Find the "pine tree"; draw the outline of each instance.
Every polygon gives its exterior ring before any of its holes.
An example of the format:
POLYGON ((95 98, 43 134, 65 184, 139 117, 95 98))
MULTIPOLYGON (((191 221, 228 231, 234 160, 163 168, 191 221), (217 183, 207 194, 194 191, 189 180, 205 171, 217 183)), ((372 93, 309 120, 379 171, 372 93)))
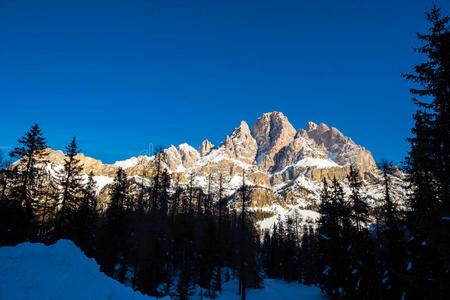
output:
POLYGON ((378 274, 374 273, 375 266, 374 253, 374 245, 366 226, 369 220, 369 206, 363 199, 360 191, 362 183, 356 170, 351 165, 350 171, 347 177, 351 191, 350 198, 350 204, 351 212, 350 216, 352 220, 350 229, 347 232, 348 251, 350 258, 351 279, 353 283, 353 288, 349 290, 349 296, 363 299, 372 297, 373 286, 376 285, 378 274))
POLYGON ((160 213, 165 216, 167 215, 169 204, 169 190, 171 186, 171 180, 167 170, 162 171, 161 180, 161 187, 159 209, 160 207, 160 213))
POLYGON ((194 209, 193 204, 195 191, 196 189, 194 185, 195 179, 195 174, 191 174, 187 190, 186 200, 185 198, 186 203, 185 207, 186 207, 184 211, 188 214, 191 215, 194 213, 194 209))
POLYGON ((127 221, 125 217, 125 213, 124 204, 128 196, 128 182, 125 171, 123 169, 119 168, 113 183, 110 202, 106 212, 105 223, 102 229, 102 236, 99 242, 98 248, 100 248, 99 253, 102 268, 107 274, 116 276, 119 280, 123 281, 125 276, 124 271, 125 266, 123 259, 126 251, 127 221))
POLYGON ((282 266, 283 248, 282 250, 283 245, 284 235, 284 226, 279 217, 278 220, 274 225, 272 229, 272 233, 270 237, 266 242, 268 246, 268 254, 266 270, 266 275, 270 278, 282 278, 282 266))
POLYGON ((286 281, 289 282, 296 280, 298 276, 296 272, 299 259, 297 251, 297 242, 295 234, 294 221, 290 216, 286 221, 286 231, 285 238, 283 242, 283 256, 282 260, 283 270, 283 276, 286 281))
MULTIPOLYGON (((426 176, 431 176, 436 182, 431 189, 436 193, 425 206, 439 205, 435 202, 442 202, 443 205, 448 206, 449 194, 449 183, 448 168, 450 164, 449 141, 450 126, 449 115, 450 91, 450 45, 449 16, 441 17, 440 9, 433 5, 430 12, 426 13, 426 18, 431 24, 430 32, 426 34, 417 34, 419 39, 425 44, 421 47, 415 48, 416 52, 427 56, 428 61, 415 66, 415 74, 403 75, 408 79, 420 85, 418 89, 414 88, 410 89, 411 94, 421 97, 412 99, 418 107, 418 111, 414 114, 415 126, 412 130, 413 137, 409 138, 411 145, 411 150, 407 159, 407 169, 413 183, 427 182, 426 176), (426 102, 426 99, 431 99, 431 102, 426 102)), ((412 197, 412 205, 422 205, 416 202, 427 201, 418 197, 412 197)))
POLYGON ((149 204, 146 197, 148 193, 147 188, 144 183, 144 181, 146 177, 147 172, 147 168, 141 163, 140 165, 142 169, 141 179, 139 183, 139 192, 138 194, 136 204, 137 202, 137 211, 139 211, 143 213, 149 209, 149 204))
POLYGON ((40 178, 37 190, 38 190, 38 204, 39 202, 37 214, 40 220, 38 227, 39 232, 38 233, 39 240, 46 242, 50 242, 55 240, 57 238, 54 236, 57 208, 60 197, 59 185, 55 181, 51 173, 44 173, 40 178))
POLYGON ((303 233, 301 239, 300 255, 299 262, 299 282, 308 285, 315 284, 317 283, 320 264, 318 257, 319 252, 319 244, 317 234, 314 229, 311 225, 304 225, 302 231, 303 233))
POLYGON ((351 268, 351 235, 352 231, 350 217, 350 210, 348 205, 345 200, 345 196, 341 184, 334 178, 332 182, 331 190, 329 191, 325 180, 321 198, 321 202, 320 209, 321 217, 319 221, 320 225, 319 229, 322 266, 322 275, 320 279, 320 286, 330 297, 335 299, 348 298, 353 290, 355 284, 351 268))
POLYGON ((449 174, 450 158, 449 152, 450 136, 449 106, 450 102, 450 47, 449 16, 442 17, 440 9, 433 5, 430 12, 426 13, 426 19, 432 24, 427 34, 416 34, 423 45, 415 50, 419 53, 426 56, 427 61, 414 67, 414 74, 403 75, 420 86, 409 91, 416 96, 413 100, 418 109, 414 116, 415 125, 412 131, 413 136, 409 139, 411 149, 406 160, 406 170, 414 191, 409 199, 410 211, 407 218, 408 228, 412 236, 409 246, 412 255, 407 275, 411 284, 409 294, 415 296, 442 298, 449 294, 450 286, 450 258, 448 254, 450 250, 450 205, 449 188, 450 178, 449 174))
POLYGON ((75 215, 75 230, 74 237, 85 251, 88 256, 92 254, 95 248, 95 239, 97 232, 98 220, 97 201, 96 188, 96 184, 93 178, 93 174, 92 171, 89 175, 86 185, 83 187, 82 194, 81 203, 75 215))
POLYGON ((185 197, 184 192, 184 188, 179 184, 178 180, 175 184, 175 192, 171 197, 170 213, 172 222, 173 223, 175 222, 175 218, 178 213, 179 213, 180 207, 181 205, 182 207, 183 198, 185 197))
POLYGON ((358 177, 356 170, 351 165, 350 171, 347 177, 351 191, 350 198, 352 202, 351 204, 352 210, 352 217, 355 223, 357 231, 361 231, 363 226, 368 222, 369 214, 369 208, 366 202, 362 198, 360 194, 360 190, 362 183, 358 177))
POLYGON ((41 164, 45 163, 45 155, 46 143, 41 130, 37 124, 36 124, 18 141, 22 146, 14 148, 10 155, 13 158, 21 159, 21 163, 20 167, 15 168, 16 174, 15 174, 17 185, 13 187, 12 196, 24 206, 27 222, 35 222, 35 212, 37 203, 35 195, 36 193, 36 182, 40 173, 39 163, 41 164))
POLYGON ((406 268, 406 251, 403 246, 405 243, 404 234, 401 228, 401 217, 397 205, 391 197, 391 181, 390 174, 392 167, 392 163, 384 161, 380 164, 380 168, 383 173, 384 196, 384 204, 382 208, 386 227, 383 233, 384 237, 382 248, 385 256, 385 271, 383 274, 382 283, 384 287, 385 297, 390 296, 388 297, 400 298, 403 294, 405 284, 402 280, 402 274, 406 268))
POLYGON ((258 268, 254 253, 256 252, 258 237, 248 217, 248 211, 247 211, 250 200, 251 193, 251 189, 245 182, 245 173, 243 170, 242 179, 242 185, 237 192, 239 193, 241 202, 241 214, 239 218, 238 228, 239 254, 238 260, 239 262, 238 268, 239 282, 239 288, 238 290, 242 300, 246 300, 246 289, 250 287, 255 288, 259 286, 260 280, 258 272, 257 273, 258 268))
POLYGON ((218 180, 218 189, 217 194, 218 198, 217 203, 218 208, 217 223, 218 224, 217 233, 215 239, 217 258, 217 263, 214 275, 214 289, 217 291, 222 291, 222 272, 224 264, 225 256, 224 245, 227 243, 224 240, 224 220, 223 211, 224 207, 223 190, 224 192, 223 183, 223 176, 224 175, 220 174, 218 180))
POLYGON ((150 200, 151 198, 151 209, 153 213, 154 213, 159 210, 160 199, 158 198, 160 195, 161 182, 162 166, 163 151, 161 146, 160 146, 154 156, 155 158, 155 165, 156 173, 154 177, 153 178, 153 185, 151 191, 150 200))
POLYGON ((61 187, 61 192, 58 215, 57 216, 56 233, 57 237, 65 237, 68 233, 70 225, 75 220, 74 216, 80 205, 83 188, 81 170, 82 172, 82 167, 80 164, 80 160, 76 157, 79 152, 75 137, 74 136, 71 142, 66 148, 66 151, 63 168, 57 175, 59 183, 61 187))
POLYGON ((200 188, 198 188, 196 189, 197 193, 197 213, 196 211, 197 216, 201 216, 203 215, 203 211, 202 204, 204 201, 205 196, 202 189, 200 188))
POLYGON ((211 187, 212 181, 212 177, 211 173, 208 177, 208 188, 206 198, 204 204, 205 208, 204 209, 206 214, 209 215, 213 214, 213 197, 211 187))
POLYGON ((190 298, 194 293, 193 289, 193 285, 192 262, 192 256, 191 258, 192 253, 191 244, 185 244, 185 248, 182 254, 183 256, 183 262, 182 267, 180 272, 180 276, 177 285, 177 293, 178 299, 182 300, 186 300, 190 298))

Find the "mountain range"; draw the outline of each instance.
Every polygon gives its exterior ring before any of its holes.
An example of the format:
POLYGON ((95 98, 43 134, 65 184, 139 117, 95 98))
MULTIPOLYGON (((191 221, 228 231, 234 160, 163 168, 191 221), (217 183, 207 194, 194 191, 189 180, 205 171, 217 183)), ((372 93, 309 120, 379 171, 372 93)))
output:
MULTIPOLYGON (((198 150, 186 143, 176 146, 172 145, 162 151, 161 164, 171 175, 172 183, 186 184, 192 179, 195 185, 207 189, 217 190, 217 181, 220 174, 224 180, 225 194, 232 198, 235 192, 244 181, 253 188, 251 208, 266 211, 271 218, 260 222, 261 227, 271 226, 277 216, 298 212, 311 222, 318 217, 317 210, 323 179, 330 180, 335 178, 342 183, 345 191, 349 192, 346 178, 352 166, 356 169, 363 183, 363 194, 367 201, 374 207, 383 196, 380 184, 381 179, 380 172, 370 152, 356 143, 349 137, 344 136, 338 129, 323 124, 307 123, 304 129, 295 129, 282 112, 263 113, 256 121, 251 129, 244 120, 218 145, 214 145, 205 138, 198 150)), ((93 173, 98 186, 99 198, 107 202, 108 196, 108 189, 119 167, 124 169, 129 177, 143 178, 148 185, 155 172, 155 156, 142 155, 110 164, 104 164, 99 160, 78 154, 84 173, 93 173)), ((61 167, 64 157, 63 152, 48 149, 49 171, 52 172, 61 167)), ((397 170, 392 176, 394 194, 404 194, 404 180, 402 172, 397 170)))

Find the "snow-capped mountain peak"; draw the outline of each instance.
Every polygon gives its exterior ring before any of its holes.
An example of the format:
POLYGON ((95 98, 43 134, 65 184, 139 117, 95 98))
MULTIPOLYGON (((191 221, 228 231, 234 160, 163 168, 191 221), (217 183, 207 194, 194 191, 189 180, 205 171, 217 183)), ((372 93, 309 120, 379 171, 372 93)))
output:
MULTIPOLYGON (((163 151, 160 164, 181 183, 187 183, 192 176, 200 187, 207 189, 210 175, 217 177, 221 174, 225 180, 226 195, 231 195, 239 188, 244 173, 246 182, 271 194, 271 199, 284 199, 293 203, 308 203, 319 199, 321 180, 335 178, 345 183, 351 165, 355 167, 367 184, 377 178, 378 170, 370 152, 344 135, 337 129, 322 123, 318 125, 312 122, 307 123, 305 129, 295 129, 281 112, 265 113, 257 119, 251 131, 245 120, 226 137, 218 148, 205 139, 198 150, 186 143, 176 146, 172 145, 163 151)), ((145 177, 151 180, 156 163, 155 156, 138 156, 109 165, 79 153, 85 174, 93 172, 96 178, 101 179, 98 183, 100 188, 112 182, 118 167, 124 168, 129 176, 145 177)), ((54 168, 61 166, 64 156, 62 152, 49 150, 49 160, 54 168)), ((258 201, 252 205, 261 206, 258 201)), ((263 202, 270 207, 272 204, 263 202)))

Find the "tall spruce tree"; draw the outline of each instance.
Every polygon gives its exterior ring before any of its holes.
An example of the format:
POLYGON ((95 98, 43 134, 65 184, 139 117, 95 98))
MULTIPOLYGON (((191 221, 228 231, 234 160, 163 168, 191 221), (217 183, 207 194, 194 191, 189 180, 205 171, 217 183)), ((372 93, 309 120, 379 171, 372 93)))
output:
POLYGON ((351 255, 352 243, 352 231, 350 209, 348 204, 345 200, 345 194, 340 183, 334 177, 330 191, 325 180, 324 187, 322 192, 320 210, 321 215, 319 228, 322 265, 322 275, 320 279, 320 288, 327 293, 327 295, 334 299, 343 299, 351 297, 355 285, 355 281, 352 272, 352 259, 351 255))
POLYGON ((238 266, 239 286, 238 291, 242 300, 246 300, 246 290, 249 288, 257 288, 260 284, 261 280, 258 273, 259 268, 254 254, 257 250, 259 239, 256 232, 253 227, 249 218, 248 208, 251 198, 251 188, 245 183, 245 171, 243 171, 242 178, 242 185, 238 191, 241 202, 241 215, 239 216, 237 237, 238 237, 239 252, 238 253, 238 266))
POLYGON ((379 165, 383 175, 384 195, 385 193, 384 202, 382 208, 385 224, 386 225, 383 233, 384 237, 382 245, 382 248, 384 256, 385 270, 382 276, 382 282, 384 293, 384 297, 388 297, 401 298, 403 294, 405 285, 403 276, 402 275, 406 267, 406 250, 404 247, 405 242, 404 235, 401 224, 402 220, 398 206, 391 195, 391 179, 390 175, 393 165, 386 161, 384 161, 379 165))
POLYGON ((356 226, 356 231, 361 231, 364 225, 368 222, 369 216, 369 206, 362 198, 360 191, 362 183, 356 170, 351 165, 350 171, 347 177, 351 191, 350 197, 351 201, 352 214, 352 218, 356 226))
POLYGON ((18 142, 22 145, 16 148, 9 154, 13 158, 20 159, 21 165, 14 169, 16 172, 15 176, 17 184, 13 187, 12 196, 24 206, 27 220, 30 224, 35 221, 35 212, 37 204, 37 200, 35 196, 36 192, 36 183, 40 173, 39 163, 45 163, 45 155, 46 143, 41 130, 36 123, 18 142))
POLYGON ((56 233, 57 237, 65 237, 69 232, 71 224, 73 225, 75 220, 75 214, 79 207, 81 202, 81 198, 83 190, 82 178, 80 160, 76 157, 79 152, 75 136, 74 136, 70 144, 66 147, 66 151, 63 168, 56 176, 61 187, 61 192, 59 206, 59 210, 57 216, 56 233))
POLYGON ((450 207, 449 188, 450 178, 449 174, 450 158, 449 148, 450 144, 450 125, 449 116, 450 94, 450 43, 449 20, 448 16, 443 17, 439 8, 434 5, 425 17, 431 26, 426 34, 416 34, 423 45, 415 50, 426 57, 426 61, 414 67, 414 74, 403 74, 407 79, 416 83, 418 87, 409 91, 415 96, 413 100, 418 109, 414 116, 415 125, 412 130, 412 137, 408 139, 411 145, 411 149, 406 159, 406 169, 413 191, 409 199, 410 211, 407 218, 409 231, 412 236, 409 246, 411 254, 411 259, 407 274, 408 281, 415 283, 410 285, 408 295, 415 296, 440 298, 450 294, 450 258, 448 254, 450 250, 450 207))
POLYGON ((321 201, 319 211, 321 215, 319 221, 319 227, 318 231, 319 235, 321 271, 319 281, 319 285, 322 290, 329 295, 334 295, 339 287, 338 280, 335 269, 337 268, 339 241, 339 229, 337 211, 336 213, 335 204, 328 186, 328 182, 324 178, 323 183, 323 188, 321 194, 321 201))
POLYGON ((362 182, 358 173, 352 165, 350 171, 347 177, 351 192, 350 197, 350 207, 351 211, 350 215, 352 220, 350 229, 347 233, 347 238, 349 245, 350 264, 351 274, 350 276, 354 286, 349 292, 349 297, 362 299, 371 297, 377 282, 378 275, 376 272, 374 254, 374 244, 366 227, 369 220, 369 206, 361 195, 362 182))
POLYGON ((166 169, 164 170, 161 175, 161 195, 159 201, 160 213, 163 215, 167 215, 167 211, 169 207, 169 192, 171 184, 170 176, 166 169))
POLYGON ((40 221, 38 225, 38 236, 39 240, 46 241, 50 242, 55 240, 55 230, 57 207, 60 200, 60 192, 58 182, 55 181, 53 175, 50 173, 45 173, 40 178, 38 188, 39 201, 38 210, 39 219, 40 221))
POLYGON ((163 151, 162 146, 160 146, 156 152, 154 156, 155 158, 155 165, 156 173, 154 177, 153 178, 153 185, 151 191, 150 200, 151 198, 151 209, 153 213, 154 213, 159 210, 160 198, 159 200, 161 184, 162 167, 163 151))
POLYGON ((74 227, 75 231, 73 234, 74 237, 85 251, 88 256, 93 254, 95 243, 94 243, 97 232, 98 220, 97 202, 96 187, 96 183, 93 177, 92 171, 89 175, 86 185, 82 188, 82 195, 81 202, 78 209, 75 214, 75 218, 74 227))
POLYGON ((102 235, 99 241, 99 256, 102 263, 101 265, 103 270, 107 274, 116 276, 119 280, 124 281, 124 276, 125 264, 124 260, 126 248, 126 243, 127 221, 125 217, 125 212, 124 205, 128 196, 128 189, 129 185, 125 171, 121 168, 119 168, 113 183, 110 202, 106 211, 106 218, 102 230, 102 235))

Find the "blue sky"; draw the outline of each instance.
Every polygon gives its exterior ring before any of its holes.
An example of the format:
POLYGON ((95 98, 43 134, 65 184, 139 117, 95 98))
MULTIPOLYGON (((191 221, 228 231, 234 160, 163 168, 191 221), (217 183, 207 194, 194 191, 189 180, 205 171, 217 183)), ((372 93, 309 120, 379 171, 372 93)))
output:
MULTIPOLYGON (((0 105, 2 112, 0 119, 0 149, 7 153, 34 122, 40 123, 50 147, 61 150, 76 134, 81 151, 108 163, 138 155, 150 144, 167 146, 187 142, 197 148, 205 137, 217 145, 244 119, 251 125, 263 112, 282 111, 296 128, 304 128, 307 121, 322 122, 335 127, 371 151, 377 161, 383 158, 400 162, 409 150, 406 140, 412 126, 412 115, 415 109, 408 91, 410 84, 400 77, 400 72, 407 72, 424 59, 411 50, 419 44, 414 33, 428 28, 423 15, 432 3, 426 0, 382 0, 251 1, 38 1, 0 0, 0 105)), ((435 1, 449 14, 450 0, 435 1)))

